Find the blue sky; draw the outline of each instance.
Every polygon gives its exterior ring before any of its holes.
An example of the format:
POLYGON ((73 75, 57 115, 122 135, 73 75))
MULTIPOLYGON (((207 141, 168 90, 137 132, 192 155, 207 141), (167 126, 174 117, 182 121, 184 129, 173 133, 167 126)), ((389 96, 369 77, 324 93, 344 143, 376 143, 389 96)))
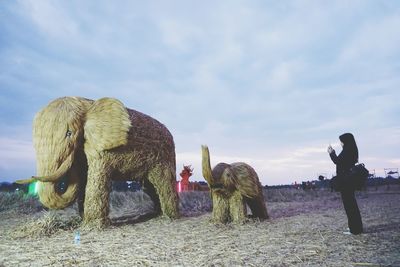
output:
POLYGON ((185 163, 194 166, 193 180, 202 180, 200 146, 207 143, 211 153, 211 163, 245 161, 256 169, 263 184, 284 184, 298 181, 316 179, 318 174, 332 175, 336 169, 325 151, 330 142, 340 152, 338 136, 345 132, 354 132, 360 151, 360 160, 379 175, 383 175, 383 168, 393 167, 400 168, 400 74, 400 1, 122 1, 53 1, 25 0, 21 1, 1 1, 0 10, 0 181, 10 181, 35 175, 35 154, 32 144, 32 121, 35 113, 53 99, 62 96, 82 96, 93 99, 109 96, 118 98, 128 107, 147 113, 165 124, 175 137, 178 174, 185 163))

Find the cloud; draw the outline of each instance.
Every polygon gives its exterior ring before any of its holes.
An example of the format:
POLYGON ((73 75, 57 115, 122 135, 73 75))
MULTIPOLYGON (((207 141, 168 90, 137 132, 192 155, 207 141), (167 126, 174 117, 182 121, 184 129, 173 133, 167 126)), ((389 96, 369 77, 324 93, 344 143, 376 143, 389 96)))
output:
POLYGON ((32 176, 34 174, 35 164, 35 156, 32 143, 28 141, 23 141, 23 140, 4 137, 0 137, 0 145, 2 149, 0 153, 0 183, 5 179, 9 181, 14 181, 14 180, 32 176))
POLYGON ((158 26, 161 32, 164 43, 173 49, 184 53, 190 51, 192 43, 196 40, 200 39, 199 37, 203 34, 202 29, 190 24, 185 24, 181 22, 171 18, 160 21, 158 26))
MULTIPOLYGON (((29 140, 25 133, 31 133, 31 121, 35 112, 56 97, 67 95, 78 95, 94 99, 109 96, 117 97, 128 107, 147 113, 168 126, 175 138, 178 162, 200 166, 200 144, 208 144, 218 160, 245 160, 252 164, 267 182, 285 183, 301 177, 314 177, 317 172, 334 172, 334 166, 325 153, 325 146, 330 142, 335 142, 341 133, 349 131, 354 133, 360 145, 361 155, 367 157, 369 166, 378 168, 398 162, 396 151, 400 146, 397 126, 400 109, 396 101, 400 97, 398 89, 400 82, 398 65, 399 59, 399 4, 386 2, 336 1, 328 3, 291 1, 268 3, 252 1, 240 2, 231 1, 191 3, 182 1, 156 2, 139 2, 123 1, 118 3, 17 1, 4 4, 4 16, 0 17, 0 88, 0 108, 1 138, 29 140)), ((14 156, 13 161, 20 163, 25 159, 14 156)))
POLYGON ((375 19, 365 22, 350 40, 343 50, 339 57, 339 61, 343 61, 343 64, 352 62, 367 63, 367 64, 373 61, 379 61, 387 59, 394 56, 398 57, 400 54, 398 47, 398 43, 400 42, 400 15, 396 14, 392 15, 378 19, 375 19))
POLYGON ((78 38, 79 30, 79 26, 76 21, 68 15, 65 9, 65 6, 57 5, 56 2, 38 1, 21 1, 19 2, 26 13, 30 15, 33 22, 37 27, 45 35, 53 38, 60 39, 65 41, 78 38))

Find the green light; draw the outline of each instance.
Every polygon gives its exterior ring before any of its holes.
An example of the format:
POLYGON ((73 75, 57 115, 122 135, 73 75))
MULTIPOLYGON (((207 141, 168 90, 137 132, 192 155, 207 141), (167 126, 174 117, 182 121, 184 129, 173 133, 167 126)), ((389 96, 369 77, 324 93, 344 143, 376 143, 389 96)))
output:
POLYGON ((39 187, 39 183, 37 182, 35 182, 35 187, 34 192, 36 196, 38 193, 39 187))
POLYGON ((30 184, 29 183, 28 194, 31 195, 37 195, 39 184, 38 182, 34 182, 30 184))

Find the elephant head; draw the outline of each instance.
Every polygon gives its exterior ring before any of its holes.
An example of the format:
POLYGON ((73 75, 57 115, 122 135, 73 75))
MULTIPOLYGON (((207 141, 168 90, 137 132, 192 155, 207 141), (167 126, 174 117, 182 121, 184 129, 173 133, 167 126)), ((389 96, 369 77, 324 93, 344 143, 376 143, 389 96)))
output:
POLYGON ((42 204, 49 208, 56 209, 62 209, 72 204, 76 199, 80 190, 85 186, 88 167, 87 162, 87 154, 117 147, 126 143, 129 129, 131 125, 128 114, 122 103, 115 99, 103 98, 96 101, 78 97, 62 97, 51 102, 44 108, 36 114, 33 125, 33 140, 36 153, 37 165, 37 175, 29 179, 16 181, 20 183, 29 183, 35 181, 39 182, 38 194, 42 204), (61 182, 65 188, 60 187, 61 182))
POLYGON ((232 171, 230 164, 224 163, 218 163, 212 170, 211 167, 210 160, 209 151, 207 146, 202 146, 202 168, 203 176, 209 184, 210 189, 217 193, 223 194, 224 195, 228 195, 232 193, 235 189, 235 181, 237 178, 232 171))

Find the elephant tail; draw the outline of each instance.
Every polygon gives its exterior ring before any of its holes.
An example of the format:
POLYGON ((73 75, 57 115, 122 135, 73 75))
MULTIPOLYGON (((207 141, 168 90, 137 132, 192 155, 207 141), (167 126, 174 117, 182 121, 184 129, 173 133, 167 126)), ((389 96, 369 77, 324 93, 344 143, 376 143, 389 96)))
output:
POLYGON ((208 147, 206 145, 202 145, 202 170, 203 176, 210 186, 212 186, 214 183, 214 179, 213 177, 211 168, 209 151, 208 147))

